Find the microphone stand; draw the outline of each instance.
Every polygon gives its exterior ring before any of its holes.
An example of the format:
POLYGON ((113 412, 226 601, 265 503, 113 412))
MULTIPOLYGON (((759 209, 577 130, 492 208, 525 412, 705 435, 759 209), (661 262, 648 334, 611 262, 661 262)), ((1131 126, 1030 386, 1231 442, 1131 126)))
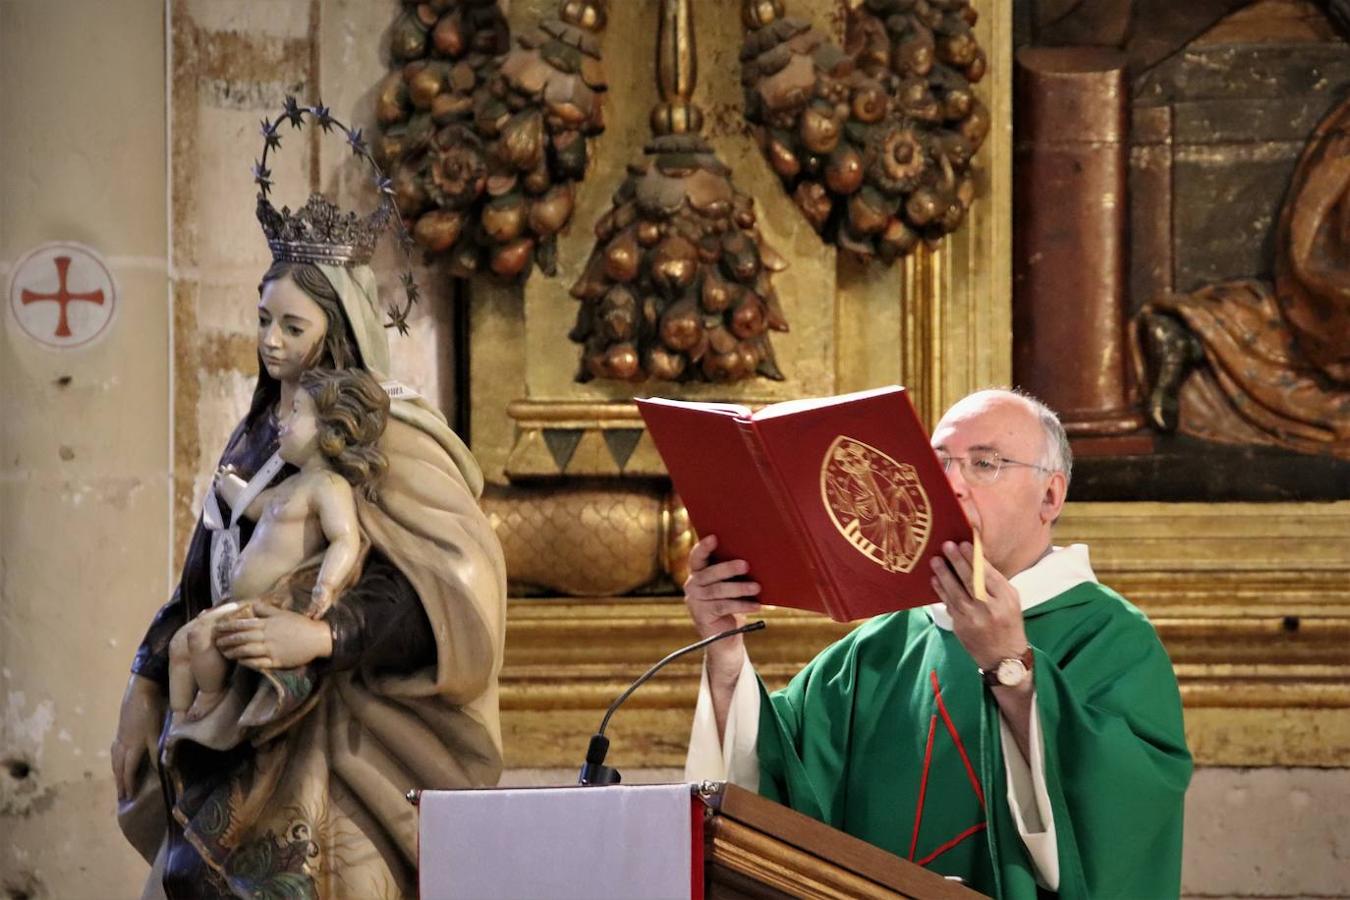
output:
POLYGON ((586 786, 601 786, 621 783, 621 776, 618 770, 604 765, 610 743, 604 732, 614 712, 634 691, 652 677, 667 664, 680 657, 703 648, 725 638, 763 629, 767 624, 760 620, 716 634, 672 652, 647 670, 612 702, 604 716, 597 732, 590 739, 584 764, 580 772, 578 784, 586 786))

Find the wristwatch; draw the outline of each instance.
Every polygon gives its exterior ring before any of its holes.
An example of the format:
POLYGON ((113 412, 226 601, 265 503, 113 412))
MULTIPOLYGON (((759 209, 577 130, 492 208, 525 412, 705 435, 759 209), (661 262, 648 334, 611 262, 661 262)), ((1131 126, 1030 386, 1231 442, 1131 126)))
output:
POLYGON ((1001 659, 990 669, 981 668, 978 670, 985 684, 989 686, 1000 686, 1015 687, 1026 681, 1031 675, 1034 664, 1034 655, 1032 649, 1029 645, 1019 656, 1001 659))

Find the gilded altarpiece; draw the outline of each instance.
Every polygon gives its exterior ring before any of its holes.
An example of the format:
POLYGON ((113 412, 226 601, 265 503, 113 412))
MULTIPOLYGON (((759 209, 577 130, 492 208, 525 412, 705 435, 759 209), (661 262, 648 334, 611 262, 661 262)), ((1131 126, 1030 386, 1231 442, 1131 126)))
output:
MULTIPOLYGON (((611 2, 604 40, 606 129, 596 140, 571 227, 558 238, 557 277, 532 276, 522 289, 479 278, 469 284, 469 438, 491 480, 485 502, 506 548, 514 586, 501 691, 508 767, 576 765, 606 705, 651 662, 694 637, 676 587, 692 536, 630 398, 646 394, 756 404, 897 383, 907 384, 926 423, 970 389, 1008 383, 1011 377, 1012 9, 1009 3, 978 2, 976 35, 990 63, 976 93, 991 112, 992 128, 976 159, 978 194, 965 224, 935 251, 921 251, 890 266, 858 263, 817 238, 763 159, 742 114, 739 55, 743 26, 727 0, 692 0, 698 79, 693 99, 707 114, 703 134, 754 200, 764 238, 789 264, 774 281, 792 330, 773 339, 785 380, 714 384, 575 382, 579 348, 566 339, 578 304, 569 294, 592 250, 594 224, 650 136, 648 114, 656 102, 657 2, 611 2)), ((1347 765, 1350 724, 1350 501, 1314 504, 1069 503, 1057 540, 1091 542, 1098 575, 1149 612, 1171 653, 1183 686, 1190 743, 1200 765, 1347 765)), ((673 666, 635 695, 611 728, 616 764, 626 768, 681 765, 698 679, 697 662, 673 666)), ((778 686, 847 626, 785 610, 770 610, 770 630, 750 646, 765 681, 778 686)), ((846 1, 788 0, 789 11, 842 42, 846 1)), ((516 0, 508 13, 514 31, 554 11, 557 0, 516 0)))

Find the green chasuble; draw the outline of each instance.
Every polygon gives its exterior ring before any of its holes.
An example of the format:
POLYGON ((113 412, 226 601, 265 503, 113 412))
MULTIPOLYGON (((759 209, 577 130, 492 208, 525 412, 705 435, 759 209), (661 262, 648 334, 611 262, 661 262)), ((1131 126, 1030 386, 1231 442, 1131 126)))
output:
MULTIPOLYGON (((961 876, 975 889, 999 898, 1054 896, 1039 885, 1009 808, 997 703, 954 633, 938 628, 923 609, 874 618, 819 655, 782 691, 761 696, 758 748, 761 793, 938 873, 961 876)), ((1025 611, 1025 627, 1035 654, 1034 674, 1046 778, 1059 859, 1059 896, 1069 898, 1165 898, 1179 895, 1184 794, 1193 768, 1184 737, 1180 697, 1171 664, 1151 624, 1142 613, 1108 588, 1087 581, 1025 611)))

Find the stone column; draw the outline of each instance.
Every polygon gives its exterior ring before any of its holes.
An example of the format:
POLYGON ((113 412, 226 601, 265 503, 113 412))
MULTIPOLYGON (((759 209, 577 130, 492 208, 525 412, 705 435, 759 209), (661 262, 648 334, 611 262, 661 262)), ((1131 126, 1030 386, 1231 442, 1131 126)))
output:
POLYGON ((1014 199, 1014 380, 1058 411, 1071 438, 1128 434, 1142 427, 1143 417, 1132 407, 1126 362, 1127 237, 1128 93, 1124 54, 1108 48, 1025 48, 1017 54, 1017 136, 1014 199))

